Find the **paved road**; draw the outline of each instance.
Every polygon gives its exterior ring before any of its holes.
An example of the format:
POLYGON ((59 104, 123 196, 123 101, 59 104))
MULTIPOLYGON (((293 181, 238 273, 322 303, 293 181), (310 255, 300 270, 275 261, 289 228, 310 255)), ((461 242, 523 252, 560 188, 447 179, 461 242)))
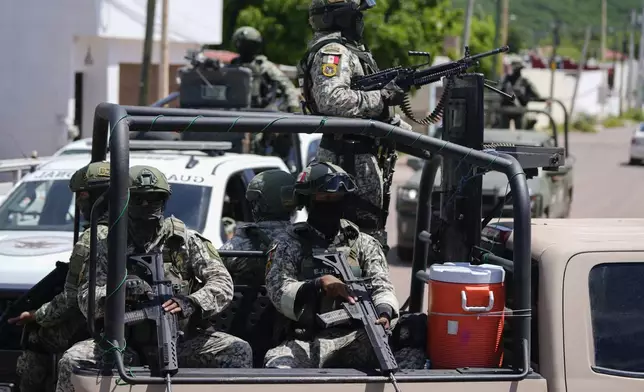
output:
MULTIPOLYGON (((631 132, 630 128, 609 129, 597 134, 570 133, 570 153, 576 159, 574 177, 574 194, 571 217, 576 218, 601 218, 634 217, 644 218, 644 167, 627 166, 631 132)), ((401 304, 407 297, 409 292, 410 272, 409 264, 398 260, 395 247, 396 235, 395 189, 392 193, 392 207, 387 225, 388 238, 393 247, 389 255, 391 275, 401 304)), ((404 183, 413 171, 404 165, 405 159, 401 159, 394 176, 394 187, 404 183)))

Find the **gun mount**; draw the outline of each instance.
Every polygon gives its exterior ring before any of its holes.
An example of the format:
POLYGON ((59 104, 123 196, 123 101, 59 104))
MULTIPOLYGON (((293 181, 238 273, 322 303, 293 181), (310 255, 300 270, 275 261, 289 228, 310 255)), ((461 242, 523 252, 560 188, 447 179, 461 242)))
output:
MULTIPOLYGON (((520 164, 525 161, 525 152, 519 150, 503 152, 493 149, 482 151, 479 145, 458 144, 470 135, 482 133, 482 107, 482 95, 483 84, 481 75, 452 76, 455 87, 447 108, 450 127, 449 140, 436 139, 372 120, 311 116, 297 116, 279 113, 233 112, 202 110, 127 107, 106 103, 101 104, 96 108, 92 148, 92 161, 104 161, 109 142, 111 173, 109 224, 112 228, 109 237, 107 292, 111 293, 106 304, 105 338, 118 347, 124 346, 125 291, 120 285, 125 276, 125 255, 127 251, 127 221, 119 219, 127 210, 127 201, 129 162, 129 132, 153 130, 163 132, 187 129, 195 132, 212 133, 258 132, 305 133, 324 132, 340 134, 367 133, 378 138, 386 138, 397 143, 398 148, 426 160, 441 157, 445 160, 451 159, 478 171, 494 170, 504 173, 513 193, 515 246, 512 261, 503 260, 513 266, 514 306, 520 309, 529 308, 531 291, 530 218, 530 200, 524 170, 520 164), (465 99, 465 105, 456 101, 465 99)), ((388 383, 389 379, 378 372, 347 369, 257 369, 250 369, 180 369, 172 378, 172 384, 239 384, 286 383, 307 384, 330 383, 388 383)), ((518 328, 514 329, 513 363, 510 367, 495 369, 475 369, 446 371, 418 370, 400 370, 396 377, 399 384, 423 382, 458 381, 516 381, 525 379, 529 374, 530 316, 517 318, 518 328)), ((165 384, 166 380, 161 377, 153 377, 143 368, 126 369, 120 352, 114 351, 116 370, 120 379, 130 384, 165 384)), ((476 203, 477 190, 470 187, 470 193, 458 204, 476 203)), ((414 259, 414 272, 426 269, 427 257, 414 259)), ((540 157, 536 164, 547 162, 551 152, 543 154, 536 150, 527 155, 540 157)), ((411 292, 413 301, 422 303, 422 289, 411 292)), ((468 243, 474 242, 475 229, 459 228, 467 232, 468 243)), ((428 217, 427 211, 419 207, 419 216, 428 217)), ((430 190, 433 182, 423 184, 430 190)), ((90 285, 90 293, 95 287, 94 280, 90 285)))

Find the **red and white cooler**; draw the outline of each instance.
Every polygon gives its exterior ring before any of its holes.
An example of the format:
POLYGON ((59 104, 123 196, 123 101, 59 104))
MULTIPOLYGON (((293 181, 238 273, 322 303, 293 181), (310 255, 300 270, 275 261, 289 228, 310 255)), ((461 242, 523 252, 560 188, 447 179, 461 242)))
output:
POLYGON ((488 264, 474 265, 467 263, 446 263, 432 265, 428 270, 429 279, 428 286, 428 309, 427 354, 434 369, 452 369, 466 367, 478 367, 491 368, 500 366, 502 357, 502 335, 504 323, 505 295, 505 272, 502 267, 488 264))

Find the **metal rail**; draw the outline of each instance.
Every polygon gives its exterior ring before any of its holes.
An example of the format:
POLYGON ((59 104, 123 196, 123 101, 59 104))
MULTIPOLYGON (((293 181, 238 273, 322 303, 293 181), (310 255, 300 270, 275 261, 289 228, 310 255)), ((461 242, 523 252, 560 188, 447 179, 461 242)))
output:
MULTIPOLYGON (((124 347, 125 291, 120 283, 125 279, 127 246, 127 219, 119 219, 127 214, 128 179, 129 173, 129 131, 147 131, 153 126, 155 131, 172 131, 190 124, 190 130, 196 132, 264 132, 274 127, 282 133, 301 133, 324 132, 339 134, 368 134, 374 137, 385 138, 407 147, 413 146, 418 152, 417 157, 426 158, 428 153, 455 158, 475 166, 502 172, 506 175, 513 193, 515 238, 514 261, 515 270, 513 283, 519 292, 516 298, 516 309, 526 309, 530 307, 531 282, 530 257, 530 201, 526 179, 521 166, 515 158, 506 154, 490 154, 409 131, 380 122, 371 120, 281 114, 270 117, 265 113, 254 115, 244 112, 228 112, 226 117, 210 117, 208 111, 198 111, 191 116, 171 116, 178 109, 146 108, 147 115, 133 115, 124 107, 104 102, 96 107, 92 148, 92 162, 105 160, 107 147, 109 142, 111 175, 109 198, 109 225, 112 229, 108 238, 108 260, 105 338, 117 347, 124 347)), ((514 353, 520 363, 509 373, 482 372, 443 379, 439 376, 430 374, 410 379, 401 376, 400 382, 462 381, 466 380, 481 381, 522 380, 529 374, 530 316, 520 320, 521 327, 517 329, 519 345, 519 350, 514 353)), ((276 382, 276 380, 259 376, 238 379, 227 377, 174 377, 173 382, 177 384, 242 383, 276 382)), ((354 382, 377 383, 387 382, 386 378, 379 376, 365 376, 337 379, 316 376, 297 379, 286 377, 281 381, 300 382, 354 382)), ((119 377, 131 384, 164 384, 166 380, 160 377, 132 377, 126 372, 120 352, 114 351, 119 377)))

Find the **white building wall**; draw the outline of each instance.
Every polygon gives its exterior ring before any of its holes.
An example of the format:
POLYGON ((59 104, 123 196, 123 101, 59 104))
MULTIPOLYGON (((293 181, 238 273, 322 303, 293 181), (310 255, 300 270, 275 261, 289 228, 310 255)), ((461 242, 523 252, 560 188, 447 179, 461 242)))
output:
MULTIPOLYGON (((67 122, 73 123, 74 91, 74 72, 84 72, 84 99, 83 128, 85 136, 90 134, 94 108, 97 104, 104 101, 117 103, 119 95, 119 62, 141 63, 144 32, 146 0, 7 0, 0 2, 0 69, 0 89, 3 93, 0 110, 0 159, 16 158, 35 150, 43 157, 50 154, 67 142, 67 122), (86 65, 84 61, 88 46, 94 64, 86 65)), ((170 0, 169 25, 172 63, 184 63, 185 49, 197 47, 197 43, 221 43, 221 16, 223 8, 222 0, 170 0)), ((157 38, 161 10, 157 8, 157 38)))

